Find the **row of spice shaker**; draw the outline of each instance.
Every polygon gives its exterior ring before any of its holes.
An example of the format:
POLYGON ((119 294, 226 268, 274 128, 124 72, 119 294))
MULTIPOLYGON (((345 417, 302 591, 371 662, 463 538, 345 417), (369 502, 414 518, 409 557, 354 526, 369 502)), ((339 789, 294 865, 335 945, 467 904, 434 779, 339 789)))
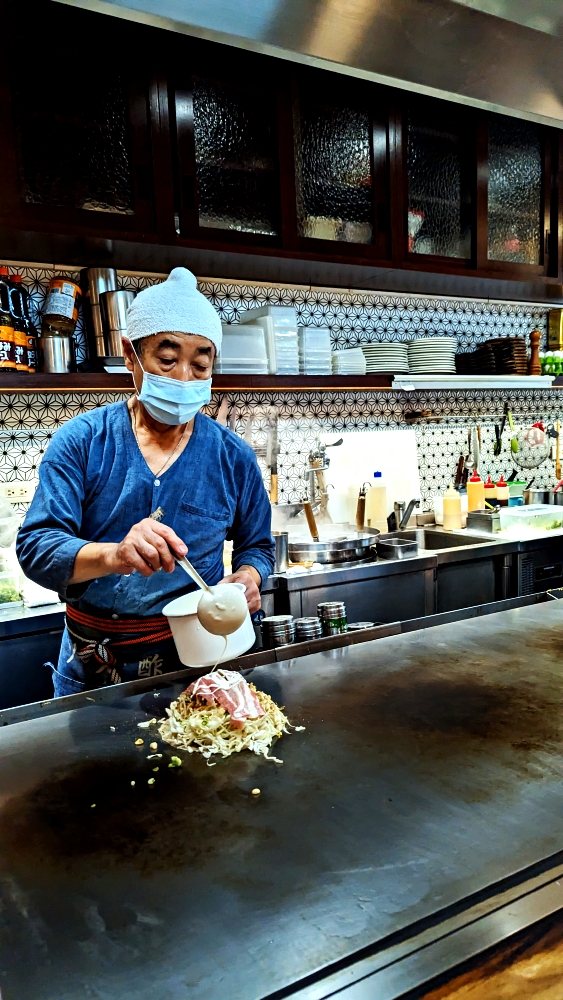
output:
POLYGON ((271 649, 297 642, 303 642, 324 636, 331 636, 343 634, 349 631, 357 631, 373 627, 374 622, 359 622, 348 624, 345 602, 321 602, 317 608, 317 617, 305 617, 295 619, 291 614, 276 615, 263 618, 260 623, 264 648, 271 649))

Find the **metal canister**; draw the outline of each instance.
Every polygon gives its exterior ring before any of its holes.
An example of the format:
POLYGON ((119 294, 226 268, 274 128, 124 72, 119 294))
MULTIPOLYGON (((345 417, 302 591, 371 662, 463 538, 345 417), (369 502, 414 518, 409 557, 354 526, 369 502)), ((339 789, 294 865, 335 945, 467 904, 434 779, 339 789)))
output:
POLYGON ((272 531, 272 535, 275 545, 275 558, 274 573, 284 573, 287 569, 289 561, 289 551, 288 532, 280 531, 272 531))
POLYGON ((294 642, 295 638, 295 627, 293 615, 276 615, 263 618, 260 624, 262 635, 262 640, 264 648, 270 649, 289 644, 294 642))
POLYGON ((346 607, 344 602, 335 602, 322 602, 317 607, 318 616, 321 620, 323 635, 328 636, 342 634, 347 632, 347 620, 346 607))
POLYGON ((295 620, 295 640, 298 642, 306 641, 310 639, 322 637, 322 621, 317 617, 303 617, 295 620))

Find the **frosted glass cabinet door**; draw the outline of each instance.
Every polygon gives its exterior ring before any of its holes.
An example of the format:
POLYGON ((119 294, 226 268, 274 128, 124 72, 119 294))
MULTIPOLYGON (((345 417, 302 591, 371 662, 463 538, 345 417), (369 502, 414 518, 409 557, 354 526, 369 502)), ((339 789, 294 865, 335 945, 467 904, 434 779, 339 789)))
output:
POLYGON ((66 63, 54 60, 40 89, 31 73, 21 73, 12 88, 18 126, 20 172, 23 200, 29 204, 129 215, 134 215, 131 159, 129 145, 129 109, 126 83, 116 67, 104 65, 103 74, 94 74, 88 66, 78 60, 70 75, 66 63))
POLYGON ((97 14, 63 5, 36 4, 31 18, 25 4, 13 4, 10 11, 6 57, 1 68, 5 85, 3 126, 13 133, 3 147, 4 170, 0 187, 1 210, 11 214, 10 224, 23 229, 30 223, 52 224, 55 230, 68 224, 91 231, 155 232, 154 186, 148 104, 150 80, 141 45, 143 37, 137 26, 115 21, 110 32, 97 14))
POLYGON ((542 180, 543 164, 541 134, 540 127, 533 123, 504 116, 492 116, 489 123, 488 136, 488 160, 489 168, 488 191, 488 260, 537 265, 541 264, 542 211, 542 180))
POLYGON ((275 236, 279 233, 275 103, 269 89, 196 77, 193 87, 193 117, 199 226, 216 229, 275 236))
POLYGON ((329 98, 325 101, 316 96, 311 99, 303 88, 295 107, 294 119, 297 215, 298 234, 303 237, 360 244, 372 244, 374 235, 373 188, 370 114, 367 108, 336 103, 329 98))
POLYGON ((432 110, 415 106, 406 113, 408 253, 435 255, 457 258, 468 258, 471 253, 470 203, 468 173, 470 152, 467 148, 468 129, 460 110, 440 110, 433 106, 432 110))

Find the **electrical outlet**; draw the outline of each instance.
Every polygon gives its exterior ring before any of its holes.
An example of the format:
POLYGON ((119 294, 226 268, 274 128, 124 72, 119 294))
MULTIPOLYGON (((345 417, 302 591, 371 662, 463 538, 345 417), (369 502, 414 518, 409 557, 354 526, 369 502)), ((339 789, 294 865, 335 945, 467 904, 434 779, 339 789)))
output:
POLYGON ((14 504, 29 502, 32 500, 36 486, 35 482, 21 481, 14 481, 10 482, 4 482, 0 483, 0 496, 14 504))

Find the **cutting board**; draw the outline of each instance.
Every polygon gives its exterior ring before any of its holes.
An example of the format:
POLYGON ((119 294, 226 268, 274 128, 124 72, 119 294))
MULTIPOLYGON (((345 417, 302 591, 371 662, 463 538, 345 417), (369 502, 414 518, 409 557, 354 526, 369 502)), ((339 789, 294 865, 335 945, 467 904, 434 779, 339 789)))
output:
POLYGON ((327 449, 327 455, 330 459, 330 466, 326 474, 326 481, 335 487, 328 492, 342 496, 347 493, 348 486, 368 482, 373 485, 375 471, 381 471, 387 491, 387 514, 392 513, 394 501, 407 501, 420 495, 420 483, 415 429, 388 429, 390 430, 364 431, 322 432, 319 437, 327 445, 343 437, 343 443, 340 447, 327 449))

